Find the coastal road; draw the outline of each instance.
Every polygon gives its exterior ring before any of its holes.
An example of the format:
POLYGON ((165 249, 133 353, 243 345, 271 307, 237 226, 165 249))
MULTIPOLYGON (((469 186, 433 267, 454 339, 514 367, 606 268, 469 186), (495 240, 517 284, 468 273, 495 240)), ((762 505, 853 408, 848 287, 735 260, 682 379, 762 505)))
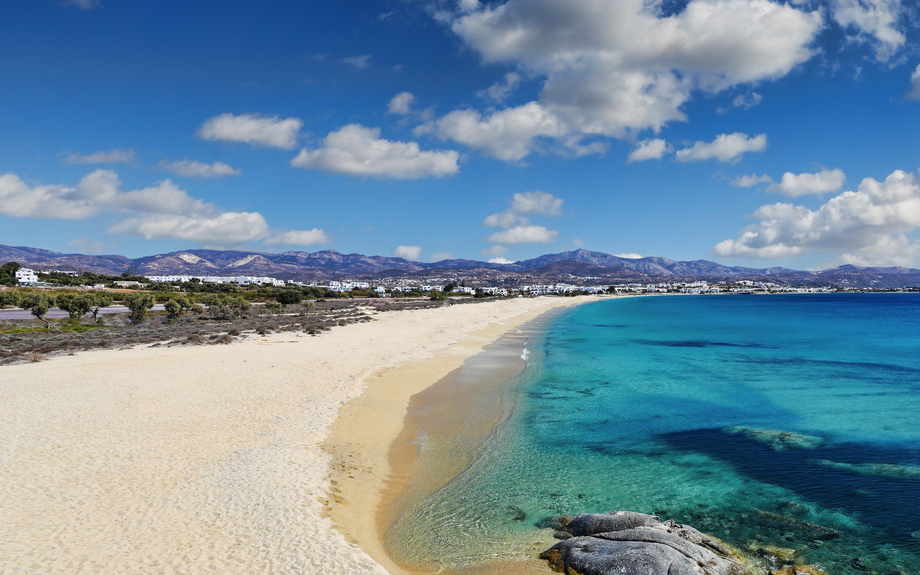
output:
MULTIPOLYGON (((0 320, 14 320, 33 319, 34 317, 29 310, 16 308, 0 310, 0 320)), ((126 314, 130 311, 126 306, 119 305, 115 305, 103 308, 100 308, 99 315, 126 314)), ((47 319, 60 319, 69 317, 68 313, 55 307, 50 310, 44 317, 47 319)), ((164 304, 156 304, 149 311, 165 311, 164 304)), ((86 314, 86 316, 92 317, 92 314, 86 314)))

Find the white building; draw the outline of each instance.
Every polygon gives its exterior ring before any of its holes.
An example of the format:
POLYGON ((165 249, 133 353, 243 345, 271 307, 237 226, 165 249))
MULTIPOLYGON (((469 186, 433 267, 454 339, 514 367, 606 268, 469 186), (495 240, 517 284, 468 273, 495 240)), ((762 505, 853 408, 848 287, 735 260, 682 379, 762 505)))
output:
POLYGON ((38 277, 34 270, 27 268, 21 268, 15 272, 15 276, 19 284, 28 285, 35 285, 38 281, 38 277))

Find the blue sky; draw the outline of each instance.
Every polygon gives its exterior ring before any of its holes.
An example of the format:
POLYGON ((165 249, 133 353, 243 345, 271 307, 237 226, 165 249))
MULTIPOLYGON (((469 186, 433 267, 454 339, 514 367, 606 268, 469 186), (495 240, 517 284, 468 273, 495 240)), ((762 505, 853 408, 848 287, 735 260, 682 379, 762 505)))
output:
POLYGON ((6 0, 0 14, 0 243, 82 253, 118 253, 133 257, 199 247, 276 251, 329 249, 431 261, 450 257, 510 261, 581 247, 616 254, 711 260, 754 267, 823 268, 846 263, 920 267, 920 62, 916 3, 897 0, 772 1, 768 0, 503 0, 494 2, 398 0, 367 2, 228 1, 6 0))

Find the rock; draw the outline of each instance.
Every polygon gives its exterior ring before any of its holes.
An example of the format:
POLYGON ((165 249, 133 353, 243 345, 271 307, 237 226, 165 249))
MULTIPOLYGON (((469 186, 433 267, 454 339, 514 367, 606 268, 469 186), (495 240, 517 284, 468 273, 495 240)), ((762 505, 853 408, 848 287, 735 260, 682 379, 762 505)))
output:
POLYGON ((754 551, 756 555, 765 558, 772 567, 794 564, 797 553, 795 549, 776 546, 774 545, 764 545, 759 547, 754 551))
POLYGON ((541 555, 555 571, 584 575, 602 575, 626 573, 640 573, 644 575, 749 575, 751 571, 740 558, 717 541, 691 527, 677 524, 671 520, 663 522, 656 516, 630 512, 616 512, 604 514, 583 514, 575 518, 566 528, 574 537, 557 543, 541 555))
POLYGON ((812 565, 801 565, 788 567, 783 569, 770 571, 770 575, 827 575, 825 572, 816 566, 812 565))

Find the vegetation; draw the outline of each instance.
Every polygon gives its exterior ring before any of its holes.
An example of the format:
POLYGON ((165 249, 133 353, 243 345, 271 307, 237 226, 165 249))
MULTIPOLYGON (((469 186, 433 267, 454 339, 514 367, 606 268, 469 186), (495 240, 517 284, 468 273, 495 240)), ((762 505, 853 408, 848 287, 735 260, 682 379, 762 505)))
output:
POLYGON ((148 293, 137 292, 126 295, 122 303, 130 310, 128 317, 132 324, 137 325, 144 322, 147 318, 148 309, 154 305, 154 299, 152 295, 148 293))
POLYGON ((292 305, 300 303, 303 298, 303 294, 298 290, 289 289, 281 292, 274 299, 283 306, 292 305))
POLYGON ((15 272, 21 268, 20 264, 16 262, 9 262, 0 266, 0 284, 10 286, 14 286, 18 284, 18 281, 15 276, 15 272))
POLYGON ((20 301, 22 296, 22 292, 18 290, 5 290, 0 292, 0 309, 7 307, 19 307, 20 301))
POLYGON ((50 322, 43 318, 54 304, 54 299, 47 296, 46 294, 38 292, 30 292, 20 300, 20 306, 24 309, 30 309, 32 315, 46 324, 46 328, 50 328, 50 322))

